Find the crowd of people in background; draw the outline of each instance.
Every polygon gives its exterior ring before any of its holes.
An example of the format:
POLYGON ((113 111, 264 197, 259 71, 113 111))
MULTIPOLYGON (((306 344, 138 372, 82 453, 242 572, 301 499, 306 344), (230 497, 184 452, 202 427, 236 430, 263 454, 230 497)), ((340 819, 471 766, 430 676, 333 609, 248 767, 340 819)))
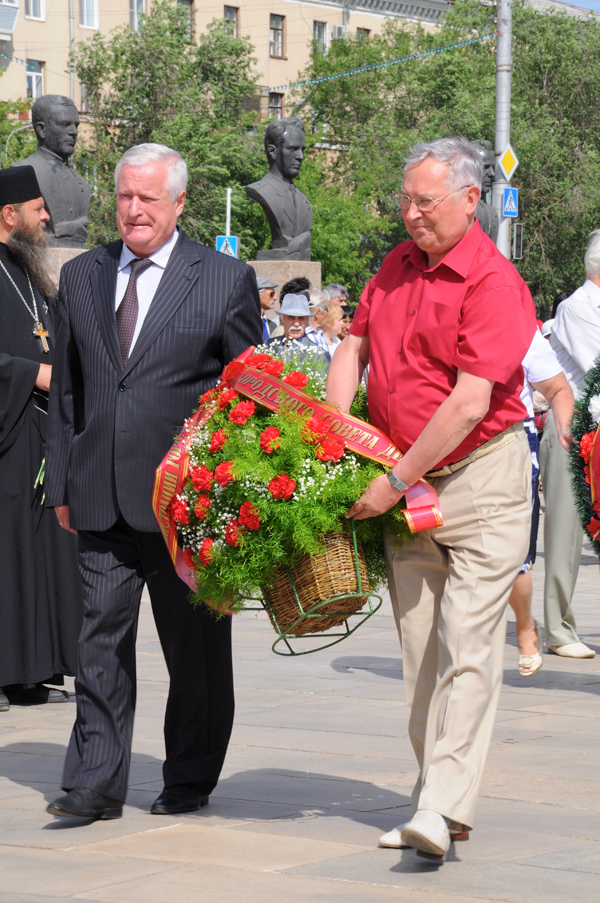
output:
POLYGON ((263 334, 265 343, 292 341, 298 346, 310 347, 315 346, 321 351, 320 358, 328 366, 337 347, 348 333, 351 324, 354 309, 348 302, 348 291, 346 287, 336 283, 328 284, 322 289, 311 287, 310 281, 304 277, 293 278, 282 286, 278 298, 276 291, 279 285, 266 277, 257 278, 260 299, 263 334))

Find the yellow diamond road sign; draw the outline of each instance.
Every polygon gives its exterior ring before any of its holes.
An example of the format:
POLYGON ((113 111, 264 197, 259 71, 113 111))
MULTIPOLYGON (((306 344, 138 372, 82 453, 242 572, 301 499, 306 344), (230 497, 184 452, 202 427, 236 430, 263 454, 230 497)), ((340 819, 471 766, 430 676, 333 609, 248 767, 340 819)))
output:
POLYGON ((508 144, 502 153, 499 158, 499 165, 507 181, 510 181, 519 163, 515 153, 510 144, 508 144))

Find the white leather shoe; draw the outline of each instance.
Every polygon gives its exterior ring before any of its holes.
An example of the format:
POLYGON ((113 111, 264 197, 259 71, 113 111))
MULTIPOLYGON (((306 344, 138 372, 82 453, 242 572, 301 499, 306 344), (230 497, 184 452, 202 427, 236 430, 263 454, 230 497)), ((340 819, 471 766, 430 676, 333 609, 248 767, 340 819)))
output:
POLYGON ((401 832, 404 826, 405 825, 401 825, 382 835, 379 839, 379 846, 385 848, 404 849, 409 848, 409 845, 402 842, 401 836, 401 832))
MULTIPOLYGON (((379 846, 383 848, 404 849, 408 849, 413 848, 408 844, 403 842, 401 838, 401 833, 405 825, 401 825, 382 835, 379 839, 379 846)), ((469 840, 469 831, 462 828, 462 827, 454 829, 450 826, 449 831, 451 842, 469 840)))
POLYGON ((580 659, 595 658, 595 651, 588 647, 582 642, 573 643, 559 646, 553 646, 549 645, 548 648, 551 653, 561 656, 580 659))
POLYGON ((405 825, 401 833, 401 841, 421 853, 442 860, 450 845, 450 835, 446 821, 439 813, 424 809, 417 811, 410 822, 405 825))

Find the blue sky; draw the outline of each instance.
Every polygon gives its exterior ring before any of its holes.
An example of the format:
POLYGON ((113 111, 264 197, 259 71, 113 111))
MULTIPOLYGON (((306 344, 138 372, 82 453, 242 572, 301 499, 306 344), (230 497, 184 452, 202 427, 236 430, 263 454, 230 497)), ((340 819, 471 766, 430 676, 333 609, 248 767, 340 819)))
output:
POLYGON ((600 0, 570 0, 570 5, 578 6, 584 9, 592 10, 600 12, 600 0))

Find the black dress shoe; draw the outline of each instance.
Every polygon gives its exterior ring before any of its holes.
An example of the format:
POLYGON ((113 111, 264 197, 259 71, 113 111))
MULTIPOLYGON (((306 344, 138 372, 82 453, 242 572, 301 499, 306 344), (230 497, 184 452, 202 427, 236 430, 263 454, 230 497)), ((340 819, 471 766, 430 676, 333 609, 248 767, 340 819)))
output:
POLYGON ((68 694, 66 691, 48 687, 40 683, 32 687, 26 688, 17 685, 5 688, 9 703, 15 705, 25 706, 30 705, 36 705, 52 703, 63 703, 68 701, 68 694))
POLYGON ((187 785, 174 785, 170 787, 165 787, 162 792, 153 804, 150 811, 153 814, 175 815, 195 811, 208 804, 209 796, 198 791, 193 786, 187 785))
POLYGON ((74 817, 92 819, 113 819, 122 817, 122 802, 108 797, 88 788, 75 788, 64 796, 49 804, 46 811, 50 814, 62 817, 74 817))
POLYGON ((9 701, 6 695, 0 689, 0 712, 9 711, 10 707, 9 701))

